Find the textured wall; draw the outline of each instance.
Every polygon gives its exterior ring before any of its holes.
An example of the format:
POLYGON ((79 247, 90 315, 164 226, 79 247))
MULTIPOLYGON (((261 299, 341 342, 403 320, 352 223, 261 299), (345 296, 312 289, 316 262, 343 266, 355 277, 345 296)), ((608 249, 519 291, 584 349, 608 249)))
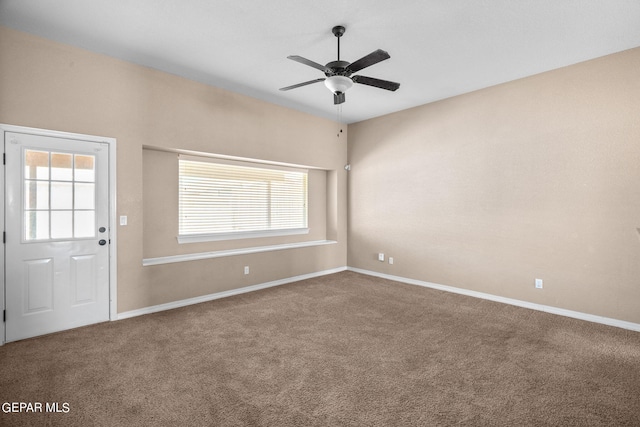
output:
MULTIPOLYGON (((338 267, 346 266, 346 173, 343 169, 346 159, 346 138, 336 139, 336 123, 168 74, 5 28, 0 27, 0 123, 111 137, 117 138, 117 215, 128 215, 128 225, 118 228, 118 308, 120 312, 338 267), (146 145, 166 149, 180 149, 312 166, 330 171, 331 176, 337 175, 329 192, 338 203, 331 205, 331 233, 339 242, 333 245, 165 265, 143 267, 144 247, 144 214, 143 149, 146 145), (243 265, 251 265, 251 275, 243 275, 243 265)), ((320 197, 330 198, 323 192, 320 197)), ((197 250, 208 249, 200 245, 197 250)))
POLYGON ((640 320, 640 48, 638 48, 349 126, 349 235, 348 262, 350 266, 638 323, 640 320), (377 251, 395 257, 394 266, 376 261, 377 251), (534 289, 534 278, 544 279, 544 290, 534 289))

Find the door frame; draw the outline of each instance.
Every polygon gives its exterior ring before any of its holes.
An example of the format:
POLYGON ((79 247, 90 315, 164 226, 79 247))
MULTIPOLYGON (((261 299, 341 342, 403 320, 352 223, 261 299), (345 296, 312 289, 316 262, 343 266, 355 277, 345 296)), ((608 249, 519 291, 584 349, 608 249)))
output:
MULTIPOLYGON (((108 167, 109 207, 108 211, 110 236, 109 255, 109 321, 117 320, 117 247, 116 206, 116 138, 66 132, 5 124, 0 124, 0 130, 3 155, 5 151, 5 136, 7 132, 23 133, 41 136, 54 137, 91 142, 104 143, 108 144, 108 167)), ((5 246, 4 241, 0 248, 0 279, 2 283, 0 290, 0 309, 4 311, 6 307, 6 301, 5 246)), ((0 224, 5 232, 5 188, 6 184, 5 169, 5 164, 3 160, 0 171, 0 224)), ((3 320, 0 330, 0 346, 5 343, 6 335, 6 324, 3 320)))

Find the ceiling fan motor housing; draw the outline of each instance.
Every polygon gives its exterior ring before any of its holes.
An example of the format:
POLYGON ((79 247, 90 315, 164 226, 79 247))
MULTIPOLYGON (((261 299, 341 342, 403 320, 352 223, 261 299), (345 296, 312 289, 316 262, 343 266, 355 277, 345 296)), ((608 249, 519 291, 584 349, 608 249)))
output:
POLYGON ((345 61, 337 60, 339 61, 333 61, 326 64, 326 66, 330 71, 325 72, 325 76, 329 77, 336 75, 348 76, 352 73, 347 70, 347 68, 350 64, 349 62, 345 61))

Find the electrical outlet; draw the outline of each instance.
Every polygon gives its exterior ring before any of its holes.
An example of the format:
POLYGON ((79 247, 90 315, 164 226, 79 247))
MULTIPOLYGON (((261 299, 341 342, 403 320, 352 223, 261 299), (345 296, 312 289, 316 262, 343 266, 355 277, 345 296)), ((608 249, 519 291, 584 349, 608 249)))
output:
POLYGON ((538 289, 543 289, 543 280, 541 279, 535 279, 535 288, 538 289))
POLYGON ((250 269, 249 266, 245 266, 244 269, 244 274, 247 275, 250 273, 250 269))
POLYGON ((384 253, 378 253, 378 261, 384 262, 385 258, 385 257, 384 253))
POLYGON ((389 257, 388 259, 388 263, 390 264, 394 264, 394 259, 393 257, 389 257))

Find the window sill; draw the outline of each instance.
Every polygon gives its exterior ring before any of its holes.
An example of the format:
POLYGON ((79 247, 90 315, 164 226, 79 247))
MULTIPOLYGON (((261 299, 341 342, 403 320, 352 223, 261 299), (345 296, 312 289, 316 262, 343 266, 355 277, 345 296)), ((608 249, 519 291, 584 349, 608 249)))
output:
POLYGON ((273 237, 294 235, 309 234, 309 228, 300 228, 298 229, 287 229, 262 231, 240 232, 221 233, 209 234, 187 235, 177 236, 178 244, 216 241, 231 240, 251 238, 256 238, 273 237))
POLYGON ((173 263, 199 260, 249 254, 299 248, 336 244, 338 241, 328 240, 313 241, 285 244, 265 246, 228 250, 217 251, 180 255, 161 257, 143 259, 143 266, 149 266, 173 263))

